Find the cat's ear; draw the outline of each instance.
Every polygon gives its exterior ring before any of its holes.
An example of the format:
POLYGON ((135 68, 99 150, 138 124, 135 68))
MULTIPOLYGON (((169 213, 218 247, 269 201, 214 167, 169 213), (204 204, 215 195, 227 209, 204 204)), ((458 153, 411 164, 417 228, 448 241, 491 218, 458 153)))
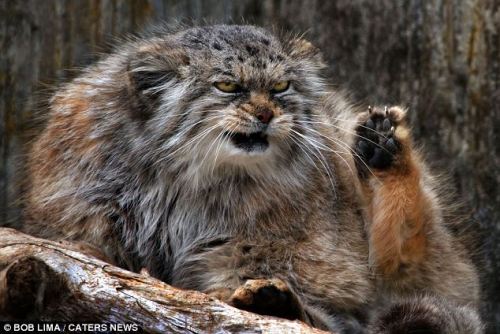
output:
POLYGON ((288 52, 291 58, 301 61, 308 61, 310 62, 319 68, 323 68, 326 67, 323 57, 319 49, 312 44, 308 41, 302 38, 291 38, 287 44, 288 52))
POLYGON ((132 100, 135 105, 134 109, 138 112, 133 116, 138 116, 145 119, 155 107, 162 93, 183 76, 189 63, 189 58, 183 48, 172 43, 167 43, 163 41, 160 43, 149 43, 138 47, 134 53, 130 55, 127 68, 127 94, 132 100))
POLYGON ((162 43, 151 43, 140 46, 131 56, 128 64, 128 70, 130 83, 139 91, 145 91, 158 86, 165 82, 180 76, 182 71, 183 66, 189 65, 189 58, 183 48, 172 43, 160 42, 162 43))

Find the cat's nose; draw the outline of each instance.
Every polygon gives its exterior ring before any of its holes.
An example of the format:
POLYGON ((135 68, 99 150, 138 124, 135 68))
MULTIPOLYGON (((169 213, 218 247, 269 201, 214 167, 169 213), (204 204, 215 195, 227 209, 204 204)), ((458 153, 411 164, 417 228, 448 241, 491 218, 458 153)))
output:
POLYGON ((256 110, 255 115, 258 120, 263 123, 266 124, 270 123, 270 122, 274 116, 273 111, 268 108, 260 108, 256 110))

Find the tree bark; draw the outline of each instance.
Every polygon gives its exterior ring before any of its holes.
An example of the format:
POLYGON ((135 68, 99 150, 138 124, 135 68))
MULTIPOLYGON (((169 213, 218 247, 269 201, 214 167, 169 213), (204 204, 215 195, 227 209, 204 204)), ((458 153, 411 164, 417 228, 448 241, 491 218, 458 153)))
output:
POLYGON ((150 276, 133 273, 119 268, 80 252, 71 243, 50 241, 29 236, 13 229, 0 228, 0 265, 3 269, 0 273, 0 320, 19 320, 68 321, 130 324, 135 323, 143 332, 194 333, 236 332, 255 333, 325 333, 300 322, 262 316, 239 310, 199 292, 176 289, 150 276))

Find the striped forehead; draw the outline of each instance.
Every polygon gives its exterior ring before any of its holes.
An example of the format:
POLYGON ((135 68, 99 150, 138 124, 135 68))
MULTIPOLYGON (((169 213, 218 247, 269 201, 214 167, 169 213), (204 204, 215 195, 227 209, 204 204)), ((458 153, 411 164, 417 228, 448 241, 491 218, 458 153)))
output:
POLYGON ((224 80, 233 81, 248 85, 271 83, 282 80, 290 71, 287 60, 287 56, 284 52, 280 43, 271 35, 267 36, 262 31, 239 26, 231 27, 224 26, 219 28, 203 30, 198 28, 185 36, 186 41, 193 53, 194 61, 212 77, 218 80, 224 80))
POLYGON ((266 60, 267 59, 259 57, 254 57, 248 58, 242 62, 234 60, 230 57, 226 57, 225 61, 213 67, 212 71, 212 75, 214 78, 222 81, 225 80, 237 82, 249 86, 255 85, 270 84, 286 79, 291 72, 289 67, 285 63, 266 60))

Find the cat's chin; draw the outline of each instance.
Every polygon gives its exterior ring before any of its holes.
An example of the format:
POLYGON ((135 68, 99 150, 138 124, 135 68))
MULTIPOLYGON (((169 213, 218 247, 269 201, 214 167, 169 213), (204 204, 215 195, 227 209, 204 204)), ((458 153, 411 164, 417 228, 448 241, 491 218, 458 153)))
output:
POLYGON ((237 149, 244 153, 251 154, 257 154, 264 153, 269 147, 269 143, 268 136, 264 132, 258 131, 260 132, 246 133, 234 133, 228 134, 230 143, 237 149))
POLYGON ((275 157, 278 153, 278 147, 266 136, 258 138, 254 137, 252 138, 245 138, 237 137, 230 138, 223 143, 220 148, 218 154, 217 159, 219 163, 231 165, 250 167, 254 165, 259 165, 271 163, 275 160, 275 157))

